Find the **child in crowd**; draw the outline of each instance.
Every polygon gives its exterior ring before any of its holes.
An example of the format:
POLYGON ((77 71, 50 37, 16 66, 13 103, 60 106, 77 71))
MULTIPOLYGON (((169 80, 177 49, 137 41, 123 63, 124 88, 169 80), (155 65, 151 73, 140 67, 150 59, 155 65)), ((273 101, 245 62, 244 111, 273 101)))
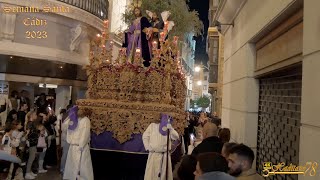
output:
POLYGON ((46 154, 47 146, 46 139, 48 136, 48 135, 47 131, 43 125, 44 124, 38 124, 37 129, 39 130, 40 134, 38 139, 37 150, 38 154, 39 152, 39 167, 38 172, 41 173, 45 173, 48 171, 43 168, 44 158, 46 154))
POLYGON ((39 133, 37 127, 36 121, 37 119, 37 115, 35 111, 30 111, 26 116, 26 125, 25 127, 28 135, 27 136, 27 145, 29 148, 29 157, 28 159, 26 173, 25 178, 28 179, 36 179, 34 178, 38 175, 36 174, 34 174, 31 170, 32 165, 35 159, 37 151, 37 146, 39 137, 39 133))
POLYGON ((17 142, 13 141, 12 137, 13 127, 12 129, 12 124, 7 124, 5 130, 5 134, 2 139, 3 150, 10 154, 15 155, 16 153, 15 148, 12 147, 15 145, 17 144, 15 143, 17 142))
MULTIPOLYGON (((11 140, 11 144, 13 148, 16 152, 17 155, 21 160, 23 152, 22 151, 19 147, 20 147, 22 137, 24 133, 25 132, 20 132, 23 126, 22 126, 20 121, 16 120, 13 120, 12 123, 11 127, 12 133, 11 140)), ((18 168, 21 167, 20 165, 15 163, 13 167, 13 169, 11 175, 11 179, 13 180, 15 178, 16 174, 18 168)), ((22 163, 21 165, 23 165, 22 163)))

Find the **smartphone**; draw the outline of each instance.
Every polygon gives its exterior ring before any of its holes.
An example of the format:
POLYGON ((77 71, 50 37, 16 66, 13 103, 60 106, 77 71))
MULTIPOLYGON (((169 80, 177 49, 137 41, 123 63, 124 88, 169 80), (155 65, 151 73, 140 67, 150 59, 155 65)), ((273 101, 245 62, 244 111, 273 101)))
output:
POLYGON ((9 140, 6 136, 5 142, 4 140, 4 145, 7 145, 9 141, 9 140))
POLYGON ((195 136, 192 132, 190 135, 190 139, 193 140, 195 140, 195 136))

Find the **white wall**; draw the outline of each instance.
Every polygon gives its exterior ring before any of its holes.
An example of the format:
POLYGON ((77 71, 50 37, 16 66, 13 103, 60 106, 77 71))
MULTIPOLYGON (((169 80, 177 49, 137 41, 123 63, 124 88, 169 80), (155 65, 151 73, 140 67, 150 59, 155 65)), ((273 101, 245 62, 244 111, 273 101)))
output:
MULTIPOLYGON (((6 13, 0 10, 0 54, 12 55, 26 57, 63 62, 73 64, 85 65, 89 63, 88 57, 89 55, 89 40, 91 38, 85 35, 90 34, 95 34, 102 28, 102 20, 95 16, 87 12, 82 10, 58 1, 50 1, 51 6, 61 6, 70 7, 72 12, 59 14, 49 13, 34 13, 30 14, 24 13, 6 13), (83 26, 82 31, 83 35, 78 39, 79 45, 76 51, 72 51, 70 48, 70 44, 72 43, 76 33, 71 30, 79 25, 83 26), (23 23, 24 19, 29 17, 30 18, 34 17, 42 20, 46 20, 47 24, 43 26, 25 26, 23 23), (26 38, 26 31, 47 31, 47 39, 37 39, 39 38, 32 39, 26 38)), ((43 1, 16 1, 2 0, 0 4, 0 8, 7 7, 9 3, 13 6, 22 6, 43 7, 49 2, 43 1)))
MULTIPOLYGON (((320 156, 319 152, 320 146, 320 123, 319 116, 320 98, 319 94, 320 90, 320 70, 320 42, 318 37, 320 37, 320 28, 319 24, 320 20, 320 12, 318 8, 320 5, 320 1, 316 0, 304 0, 303 42, 303 68, 302 91, 302 107, 301 111, 302 115, 301 123, 302 123, 300 134, 300 155, 299 159, 301 164, 305 164, 307 161, 319 163, 320 156)), ((316 180, 320 179, 318 174, 312 178, 308 175, 304 176, 299 176, 299 180, 316 180)))
POLYGON ((124 22, 122 18, 122 14, 124 14, 127 4, 127 0, 110 0, 109 6, 110 5, 109 9, 110 13, 109 14, 110 18, 109 19, 111 22, 110 28, 110 32, 112 32, 112 33, 126 30, 127 26, 124 22))
MULTIPOLYGON (((259 33, 260 30, 265 27, 289 5, 293 0, 281 0, 276 3, 272 0, 258 1, 260 0, 248 0, 234 21, 234 27, 230 26, 225 35, 224 52, 223 89, 222 108, 222 126, 231 128, 231 139, 240 143, 245 143, 253 149, 256 150, 257 137, 258 105, 259 85, 257 80, 253 76, 254 72, 255 50, 253 46, 249 43, 249 40, 259 33)), ((227 6, 224 11, 222 11, 221 16, 227 16, 227 6)))

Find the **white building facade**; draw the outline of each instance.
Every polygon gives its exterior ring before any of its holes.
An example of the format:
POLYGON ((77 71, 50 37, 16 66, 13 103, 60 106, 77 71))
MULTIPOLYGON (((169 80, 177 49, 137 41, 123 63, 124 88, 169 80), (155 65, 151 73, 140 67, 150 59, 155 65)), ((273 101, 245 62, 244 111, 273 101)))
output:
POLYGON ((57 114, 60 108, 64 108, 69 104, 70 100, 74 101, 79 98, 84 98, 86 87, 86 75, 81 66, 89 64, 89 47, 90 41, 103 29, 103 20, 107 18, 108 12, 108 1, 102 0, 91 1, 77 0, 60 0, 55 1, 43 0, 39 1, 35 0, 22 1, 0 0, 0 81, 4 84, 9 84, 9 91, 3 96, 7 96, 11 91, 16 90, 18 91, 25 90, 29 91, 32 106, 34 97, 42 93, 55 92, 56 99, 54 104, 57 114), (41 88, 38 84, 47 84, 54 85, 53 91, 48 88, 41 88))
POLYGON ((180 52, 181 50, 181 62, 186 76, 187 96, 185 104, 185 109, 188 110, 190 109, 190 101, 192 98, 192 94, 194 82, 193 79, 194 73, 195 53, 196 41, 192 38, 194 38, 193 33, 189 33, 185 38, 184 41, 181 41, 180 52))
MULTIPOLYGON (((283 161, 287 164, 304 165, 308 162, 314 162, 320 159, 318 151, 320 142, 315 140, 320 138, 320 122, 318 116, 318 107, 320 106, 319 87, 320 75, 319 71, 320 65, 320 42, 318 38, 320 34, 320 27, 314 23, 320 21, 320 11, 316 8, 320 6, 320 1, 314 0, 285 0, 279 1, 267 0, 263 1, 255 0, 221 0, 214 18, 222 24, 235 24, 233 25, 221 25, 220 29, 224 37, 223 91, 222 106, 222 126, 231 128, 232 141, 248 144, 256 153, 256 170, 261 173, 263 166, 262 162, 271 162, 275 165, 283 161)), ((277 175, 269 178, 274 179, 319 179, 318 176, 277 175)))

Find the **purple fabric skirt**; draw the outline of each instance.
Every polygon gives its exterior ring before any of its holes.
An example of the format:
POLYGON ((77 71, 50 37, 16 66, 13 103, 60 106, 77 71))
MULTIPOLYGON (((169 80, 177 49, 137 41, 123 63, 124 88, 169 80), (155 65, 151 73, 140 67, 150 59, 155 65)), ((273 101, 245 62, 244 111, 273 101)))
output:
POLYGON ((132 135, 132 139, 122 144, 120 144, 117 140, 112 137, 112 133, 110 132, 105 132, 98 135, 94 133, 91 134, 91 148, 104 150, 117 151, 131 152, 142 153, 147 153, 147 152, 144 147, 142 139, 142 134, 134 134, 132 135))

